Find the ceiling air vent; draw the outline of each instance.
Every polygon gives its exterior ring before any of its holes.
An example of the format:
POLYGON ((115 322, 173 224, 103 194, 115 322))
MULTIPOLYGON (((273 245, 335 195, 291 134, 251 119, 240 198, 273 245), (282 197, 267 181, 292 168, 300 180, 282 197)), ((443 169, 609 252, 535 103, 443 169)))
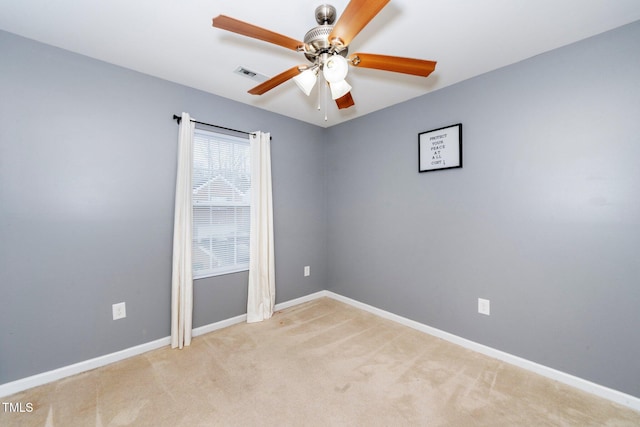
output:
POLYGON ((235 73, 253 80, 259 82, 263 82, 269 79, 268 78, 268 77, 264 75, 241 66, 238 66, 234 72, 235 73))

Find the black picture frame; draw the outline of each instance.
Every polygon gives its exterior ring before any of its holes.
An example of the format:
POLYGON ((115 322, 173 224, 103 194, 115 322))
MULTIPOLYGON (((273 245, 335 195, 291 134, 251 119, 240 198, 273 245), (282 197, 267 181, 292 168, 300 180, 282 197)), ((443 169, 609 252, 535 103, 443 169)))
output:
POLYGON ((462 168, 463 164, 462 159, 462 123, 452 125, 428 131, 418 133, 418 148, 419 170, 420 173, 447 169, 462 168))

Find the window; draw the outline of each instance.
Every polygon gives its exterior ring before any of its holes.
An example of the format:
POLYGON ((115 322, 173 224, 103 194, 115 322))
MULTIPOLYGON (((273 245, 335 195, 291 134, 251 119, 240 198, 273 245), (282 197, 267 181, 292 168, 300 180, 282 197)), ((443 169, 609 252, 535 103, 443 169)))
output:
POLYGON ((200 278, 247 270, 249 266, 250 189, 251 179, 249 144, 248 139, 213 132, 201 129, 195 129, 194 136, 193 176, 192 183, 193 221, 192 254, 193 278, 200 278))

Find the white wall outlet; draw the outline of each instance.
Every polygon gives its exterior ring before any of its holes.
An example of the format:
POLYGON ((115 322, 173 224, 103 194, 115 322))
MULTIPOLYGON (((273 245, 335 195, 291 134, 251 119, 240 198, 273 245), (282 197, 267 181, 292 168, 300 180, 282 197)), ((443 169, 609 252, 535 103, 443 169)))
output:
POLYGON ((304 276, 306 277, 310 276, 310 266, 305 266, 304 269, 304 276))
POLYGON ((490 300, 479 298, 478 299, 478 313, 486 315, 490 315, 490 300))
POLYGON ((122 303, 113 304, 112 306, 113 320, 116 320, 121 319, 126 317, 126 309, 125 302, 120 302, 122 303))

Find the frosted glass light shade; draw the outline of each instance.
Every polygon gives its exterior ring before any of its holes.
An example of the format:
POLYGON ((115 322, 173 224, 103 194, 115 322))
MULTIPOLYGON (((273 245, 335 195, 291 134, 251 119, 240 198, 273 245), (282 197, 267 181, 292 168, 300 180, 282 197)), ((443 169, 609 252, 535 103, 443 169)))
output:
POLYGON ((350 92, 352 88, 345 80, 342 80, 337 82, 333 82, 329 84, 331 89, 332 99, 336 100, 336 99, 340 98, 350 92))
POLYGON ((294 81, 301 90, 308 96, 309 96, 316 82, 317 78, 316 74, 313 70, 309 69, 302 72, 293 78, 294 81))
POLYGON ((339 55, 333 55, 324 63, 323 70, 323 74, 325 78, 328 82, 332 84, 335 82, 343 81, 347 75, 348 71, 348 65, 347 60, 343 57, 339 55))

